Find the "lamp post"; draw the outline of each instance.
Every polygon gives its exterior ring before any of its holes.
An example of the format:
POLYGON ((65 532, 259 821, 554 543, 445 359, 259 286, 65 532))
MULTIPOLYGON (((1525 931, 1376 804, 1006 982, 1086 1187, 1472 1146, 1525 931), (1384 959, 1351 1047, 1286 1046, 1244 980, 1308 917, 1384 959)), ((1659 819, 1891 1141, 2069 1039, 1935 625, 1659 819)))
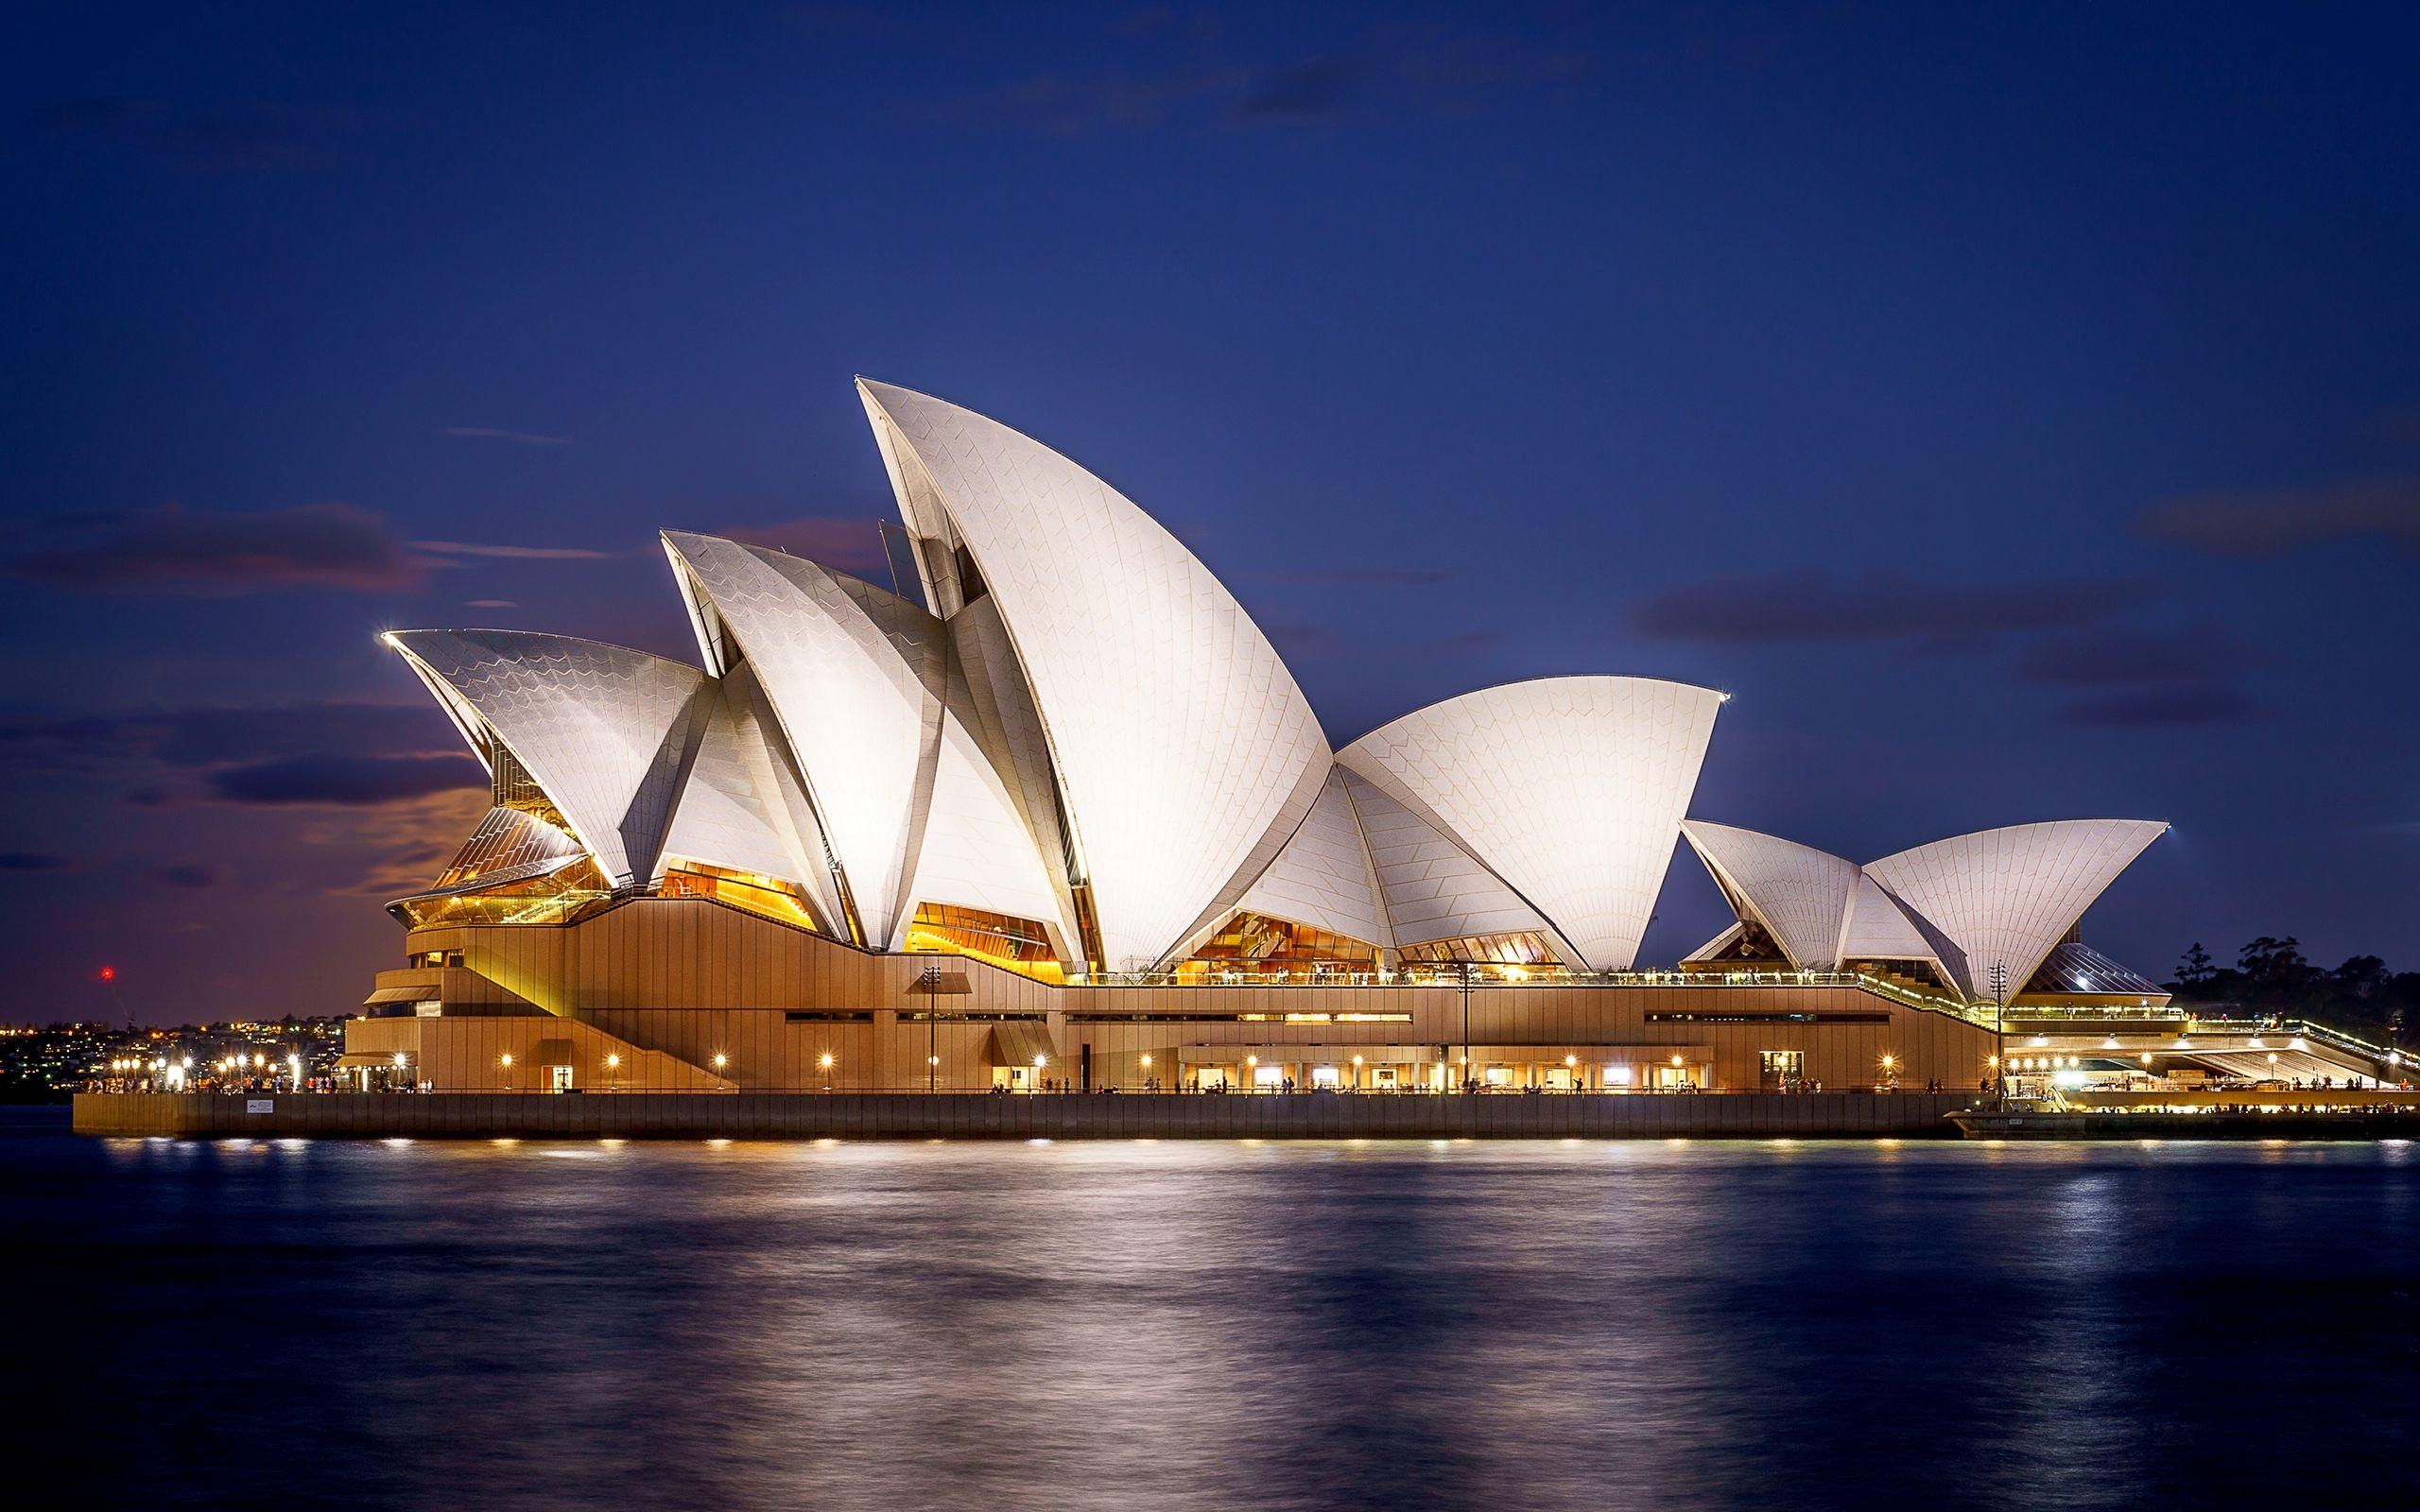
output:
POLYGON ((927 994, 928 1053, 928 1095, 938 1091, 938 1018, 937 1007, 938 987, 937 966, 928 962, 920 972, 921 983, 927 994))
POLYGON ((1458 958, 1451 963, 1457 968, 1461 1015, 1461 1091, 1467 1095, 1474 1085, 1471 1067, 1469 1021, 1472 962, 1466 959, 1458 958))
POLYGON ((1995 1102, 1999 1110, 2005 1110, 2006 1096, 2005 1010, 2007 997, 2005 962, 1995 960, 1990 973, 1995 1004, 1995 1102))

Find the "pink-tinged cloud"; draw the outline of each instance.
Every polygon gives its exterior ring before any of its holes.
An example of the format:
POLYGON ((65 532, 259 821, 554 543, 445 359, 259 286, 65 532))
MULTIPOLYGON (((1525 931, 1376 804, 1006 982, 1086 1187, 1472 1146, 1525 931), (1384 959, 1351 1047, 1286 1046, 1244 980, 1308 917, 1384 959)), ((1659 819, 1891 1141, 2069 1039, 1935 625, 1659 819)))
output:
POLYGON ((613 553, 587 548, 491 544, 439 541, 416 541, 409 543, 413 550, 438 557, 465 557, 544 560, 593 560, 609 558, 613 553))

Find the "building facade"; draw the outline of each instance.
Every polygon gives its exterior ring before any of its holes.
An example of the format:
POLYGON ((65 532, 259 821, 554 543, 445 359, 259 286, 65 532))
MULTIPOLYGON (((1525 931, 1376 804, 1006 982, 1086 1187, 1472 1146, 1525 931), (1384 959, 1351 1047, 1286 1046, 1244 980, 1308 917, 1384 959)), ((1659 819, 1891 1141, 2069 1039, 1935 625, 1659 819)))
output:
POLYGON ((1192 553, 1110 485, 1014 430, 928 396, 860 380, 857 389, 897 499, 913 581, 881 587, 776 550, 674 531, 662 539, 698 641, 698 662, 521 630, 394 631, 386 636, 490 772, 492 807, 433 885, 389 906, 406 927, 406 969, 383 973, 348 1039, 347 1067, 361 1078, 448 1090, 1074 1088, 1599 1091, 1977 1083, 1989 1074, 1992 1012, 2014 1002, 2166 1000, 2076 937, 2082 913, 2164 826, 2140 820, 2029 825, 1947 840, 1865 865, 1685 816, 1724 695, 1675 682, 1608 675, 1547 679, 1474 691, 1413 712, 1336 750, 1267 637, 1192 553), (1672 972, 1637 972, 1636 954, 1677 840, 1685 833, 1739 919, 1672 972))

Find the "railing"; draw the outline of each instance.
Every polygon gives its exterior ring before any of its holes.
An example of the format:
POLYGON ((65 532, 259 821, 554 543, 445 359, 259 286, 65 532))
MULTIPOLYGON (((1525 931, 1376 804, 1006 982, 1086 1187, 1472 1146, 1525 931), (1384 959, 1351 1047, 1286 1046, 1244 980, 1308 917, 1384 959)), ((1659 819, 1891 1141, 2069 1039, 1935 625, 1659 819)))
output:
MULTIPOLYGON (((1988 1028, 1994 1023, 1991 1005, 1965 1003, 1917 989, 1895 981, 1868 973, 1841 971, 1660 971, 1594 973, 1507 967, 1488 967, 1489 975, 1472 975, 1472 988, 1630 987, 1675 988, 1816 987, 1857 988, 1921 1010, 1943 1013, 1988 1028)), ((1317 978, 1284 972, 1224 971, 1184 976, 1164 971, 1107 972, 1071 981, 1068 986, 1087 988, 1244 986, 1287 988, 1376 987, 1384 986, 1455 988, 1462 984, 1458 974, 1412 968, 1387 977, 1374 973, 1341 973, 1317 978)))
POLYGON ((2135 1021, 2150 1022, 2184 1022, 2191 1018, 2187 1010, 2172 1007, 2153 1007, 2135 1005, 2030 1005, 2009 1007, 2006 1017, 2012 1025, 2019 1023, 2032 1024, 2047 1021, 2066 1021, 2091 1022, 2135 1021))
POLYGON ((2368 1057, 2383 1065, 2397 1067, 2403 1063, 2402 1052, 2393 1047, 2376 1044, 2316 1021, 2274 1018, 2232 1020, 2196 1019, 2191 1025, 2194 1032, 2222 1034, 2278 1035, 2323 1042, 2338 1050, 2368 1057))

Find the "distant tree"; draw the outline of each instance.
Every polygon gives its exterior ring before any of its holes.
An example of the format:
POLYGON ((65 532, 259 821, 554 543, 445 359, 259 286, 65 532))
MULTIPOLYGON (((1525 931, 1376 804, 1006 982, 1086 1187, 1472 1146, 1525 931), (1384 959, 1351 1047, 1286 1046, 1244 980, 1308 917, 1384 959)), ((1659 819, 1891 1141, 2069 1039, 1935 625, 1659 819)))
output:
POLYGON ((2363 954, 2350 957, 2329 973, 2329 985, 2335 993, 2366 1000, 2377 994, 2390 978, 2385 962, 2376 955, 2363 954))
POLYGON ((2198 988, 2207 984, 2215 973, 2212 958, 2203 944, 2197 939, 2180 958, 2176 980, 2179 985, 2188 989, 2198 988))
POLYGON ((2263 936, 2245 945, 2239 954, 2238 968, 2252 990, 2266 997, 2284 997, 2302 992, 2320 974, 2302 954, 2297 936, 2278 938, 2263 936))

